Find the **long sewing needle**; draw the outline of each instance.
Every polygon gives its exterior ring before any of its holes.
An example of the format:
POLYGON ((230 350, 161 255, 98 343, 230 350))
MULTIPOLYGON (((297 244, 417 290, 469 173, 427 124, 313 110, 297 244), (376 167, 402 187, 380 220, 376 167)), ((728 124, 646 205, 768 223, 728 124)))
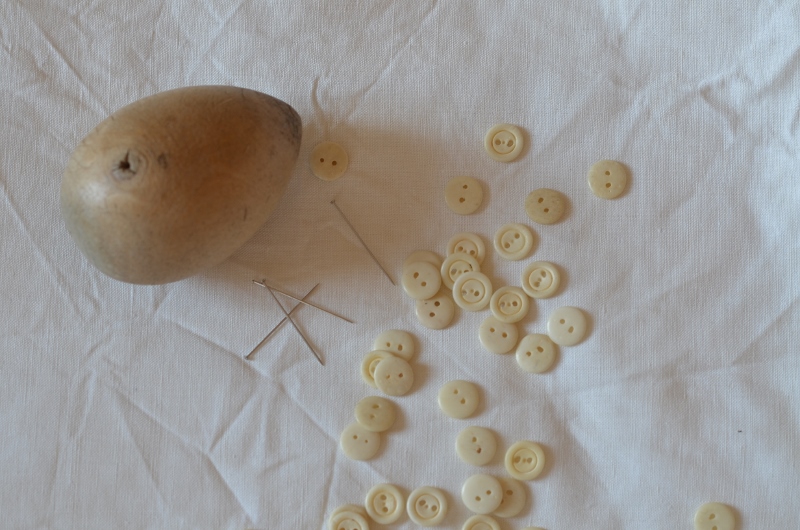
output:
POLYGON ((301 336, 306 344, 311 350, 314 354, 320 364, 324 366, 324 363, 321 358, 319 353, 315 350, 308 340, 305 335, 296 324, 283 307, 280 303, 275 294, 269 287, 266 288, 276 302, 279 307, 289 321, 301 336))
MULTIPOLYGON (((287 318, 286 316, 253 348, 253 350, 244 358, 248 360, 252 360, 252 357, 257 350, 286 322, 287 318)), ((303 298, 309 297, 314 290, 319 286, 319 283, 312 287, 308 292, 303 298)), ((297 304, 289 311, 289 315, 293 314, 298 308, 302 304, 297 304)))
POLYGON ((391 277, 357 232, 340 208, 336 205, 335 200, 331 200, 331 204, 335 207, 342 217, 346 223, 350 228, 375 262, 383 272, 392 284, 392 285, 396 285, 391 277))
POLYGON ((251 280, 256 284, 274 291, 305 305, 315 308, 354 325, 354 321, 351 320, 334 312, 321 307, 310 302, 305 301, 304 299, 300 299, 290 294, 278 289, 271 285, 266 283, 266 279, 261 280, 263 281, 251 280))

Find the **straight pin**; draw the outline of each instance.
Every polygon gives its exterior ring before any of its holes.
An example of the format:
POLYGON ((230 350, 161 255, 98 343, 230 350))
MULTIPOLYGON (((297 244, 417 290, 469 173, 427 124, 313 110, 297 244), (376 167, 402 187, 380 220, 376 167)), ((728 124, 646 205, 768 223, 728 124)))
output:
POLYGON ((356 236, 366 250, 375 262, 383 272, 392 284, 392 285, 396 285, 394 281, 375 256, 357 232, 340 208, 336 205, 335 200, 331 200, 331 204, 335 207, 342 217, 346 223, 350 228, 356 236))
POLYGON ((280 290, 266 283, 266 279, 261 280, 263 281, 251 280, 256 284, 260 286, 265 287, 305 305, 315 308, 354 325, 354 321, 353 321, 334 312, 321 307, 310 302, 305 301, 304 299, 300 299, 290 294, 280 290))
POLYGON ((320 364, 324 366, 324 363, 320 355, 313 347, 308 340, 305 335, 296 324, 283 307, 280 303, 275 294, 269 287, 267 289, 285 316, 301 336, 306 344, 309 348, 314 354, 320 364))
MULTIPOLYGON (((247 360, 252 360, 252 357, 257 350, 286 322, 287 318, 286 316, 253 348, 253 350, 244 358, 247 360)), ((309 297, 314 290, 319 286, 319 282, 310 290, 308 292, 303 298, 309 297)), ((288 314, 291 315, 298 309, 301 304, 297 303, 288 314)))

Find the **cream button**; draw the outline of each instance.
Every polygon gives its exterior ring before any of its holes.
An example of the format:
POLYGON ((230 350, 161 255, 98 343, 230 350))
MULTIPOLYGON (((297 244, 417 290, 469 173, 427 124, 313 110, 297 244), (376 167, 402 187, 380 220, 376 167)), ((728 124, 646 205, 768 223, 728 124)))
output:
POLYGON ((519 333, 515 324, 505 323, 500 321, 493 316, 489 316, 483 322, 479 328, 479 340, 486 350, 492 353, 499 354, 504 354, 513 350, 516 345, 519 338, 519 333))
POLYGON ((612 199, 621 195, 626 188, 629 177, 629 172, 628 168, 619 162, 611 160, 600 160, 591 166, 588 173, 588 182, 592 191, 597 197, 605 199, 612 199))
POLYGON ((314 148, 310 156, 309 162, 313 174, 322 180, 329 181, 335 180, 342 176, 348 168, 349 162, 349 158, 347 152, 339 145, 333 142, 327 141, 319 144, 314 148))
POLYGON ((496 520, 486 515, 474 515, 467 520, 462 527, 462 530, 500 530, 500 527, 496 520))
POLYGON ((480 266, 475 258, 462 252, 457 252, 447 256, 443 262, 440 271, 443 283, 447 288, 452 289, 455 281, 459 276, 467 272, 480 272, 480 266))
POLYGON ((387 330, 379 335, 375 340, 373 345, 373 349, 387 351, 408 361, 412 358, 415 352, 415 344, 414 337, 408 332, 401 330, 387 330))
POLYGON ((528 216, 534 222, 545 225, 553 224, 559 221, 562 217, 566 209, 566 198, 559 192, 555 190, 545 188, 541 188, 530 193, 525 200, 525 209, 528 216))
POLYGON ((462 380, 453 380, 443 385, 440 389, 438 395, 438 403, 440 408, 447 416, 457 419, 463 419, 467 418, 473 414, 479 405, 479 392, 477 387, 473 383, 462 380))
POLYGON ((354 510, 341 509, 332 514, 329 520, 329 530, 369 530, 369 526, 366 518, 354 510))
POLYGON ((561 277, 559 269, 553 263, 542 261, 538 261, 530 264, 525 268, 521 276, 522 289, 530 296, 537 299, 543 299, 551 297, 556 293, 560 285, 561 277))
POLYGON ((362 399, 356 404, 355 411, 355 416, 358 423, 366 429, 372 432, 383 432, 391 428, 395 421, 396 417, 396 412, 394 404, 390 401, 384 398, 376 396, 369 396, 362 399))
POLYGON ((403 268, 405 268, 412 263, 417 262, 427 262, 440 269, 442 262, 442 258, 437 254, 431 251, 425 250, 415 250, 404 261, 403 268))
POLYGON ((447 249, 447 254, 450 255, 459 252, 467 254, 476 259, 478 264, 482 264, 486 254, 485 245, 482 239, 477 234, 464 232, 455 234, 448 242, 447 249))
POLYGON ((492 295, 492 286, 491 282, 487 276, 479 272, 471 272, 460 275, 453 285, 453 298, 455 303, 463 309, 474 312, 479 311, 488 306, 492 295))
POLYGON ((378 388, 374 380, 376 368, 381 361, 387 359, 394 357, 390 352, 381 350, 374 350, 366 355, 362 361, 360 371, 362 378, 366 383, 374 388, 378 388))
POLYGON ((533 246, 534 242, 534 238, 533 234, 529 228, 523 225, 515 223, 511 223, 502 226, 496 233, 494 239, 494 246, 500 256, 508 260, 516 261, 527 257, 533 246))
POLYGON ((502 477, 497 477, 500 483, 503 491, 503 498, 499 507, 492 514, 504 518, 514 517, 520 513, 524 507, 527 501, 527 493, 525 488, 522 483, 514 479, 502 477))
POLYGON ((521 480, 532 480, 539 476, 544 467, 545 461, 544 453, 540 445, 530 441, 518 441, 507 450, 504 461, 507 472, 514 478, 521 480))
POLYGON ((547 323, 547 331, 550 338, 554 343, 563 346, 572 346, 577 344, 582 341, 585 335, 587 327, 587 322, 584 313, 578 308, 566 306, 556 309, 550 316, 547 323))
POLYGON ((366 497, 365 504, 366 510, 372 520, 380 524, 385 525, 391 524, 395 522, 401 517, 405 510, 405 501, 402 494, 397 487, 391 484, 378 484, 369 490, 366 497))
POLYGON ((445 517, 448 510, 448 503, 444 492, 435 487, 423 486, 412 491, 407 500, 407 511, 410 518, 415 524, 426 527, 435 526, 442 522, 445 517))
POLYGON ((457 436, 456 441, 456 453, 465 463, 476 466, 480 466, 487 465, 494 457, 497 447, 496 439, 492 431, 485 428, 474 426, 463 429, 457 436))
POLYGON ((480 182, 476 178, 465 176, 452 178, 447 184, 445 188, 445 200, 448 207, 454 212, 461 215, 468 215, 474 213, 482 204, 484 193, 480 182))
POLYGON ((517 287, 505 286, 494 292, 490 301, 490 308, 493 315, 497 320, 506 323, 515 323, 520 321, 528 314, 530 307, 530 300, 523 290, 517 287))
POLYGON ((401 358, 397 357, 392 357, 380 361, 375 369, 374 376, 375 383, 380 390, 386 394, 392 396, 402 396, 409 392, 413 384, 414 378, 413 370, 408 362, 401 358))
POLYGON ((358 514, 365 518, 367 517, 367 513, 365 507, 361 505, 351 504, 345 504, 336 508, 330 515, 329 519, 333 519, 337 515, 345 511, 350 511, 358 514))
POLYGON ((510 162, 514 160, 521 154, 524 143, 522 131, 516 126, 508 124, 499 124, 492 127, 487 133, 484 140, 484 146, 486 151, 492 159, 502 162, 510 162))
POLYGON ((424 262, 416 262, 410 264, 403 269, 402 278, 402 285, 406 293, 412 298, 416 300, 427 299, 435 295, 441 286, 442 281, 439 269, 430 263, 424 262))
POLYGON ((696 513, 694 522, 695 530, 734 530, 735 526, 735 516, 733 511, 729 506, 719 503, 714 502, 701 505, 696 513))
POLYGON ((352 459, 361 461, 373 458, 380 448, 380 443, 381 439, 379 433, 369 431, 357 423, 353 423, 344 429, 340 438, 340 445, 345 455, 352 459))
POLYGON ((470 476, 463 484, 461 492, 462 500, 467 508, 471 511, 478 514, 487 514, 491 513, 499 507, 502 501, 503 495, 502 487, 497 479, 489 475, 483 474, 478 474, 470 476))
POLYGON ((554 362, 557 355, 557 346, 552 342, 548 336, 541 334, 531 334, 524 337, 520 342, 516 350, 516 359, 519 366, 525 371, 531 373, 543 373, 550 369, 554 362))
POLYGON ((427 300, 417 300, 415 304, 415 311, 418 321, 428 329, 437 330, 443 329, 450 325, 455 315, 455 304, 448 293, 440 291, 437 295, 427 300))

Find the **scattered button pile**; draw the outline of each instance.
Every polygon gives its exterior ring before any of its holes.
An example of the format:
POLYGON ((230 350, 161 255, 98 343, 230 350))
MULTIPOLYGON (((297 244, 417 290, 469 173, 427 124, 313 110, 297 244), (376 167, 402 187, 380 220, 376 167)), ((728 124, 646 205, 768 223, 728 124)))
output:
MULTIPOLYGON (((585 336, 587 328, 586 316, 580 309, 568 306, 560 308, 553 312, 547 323, 547 335, 538 334, 526 335, 521 340, 517 324, 531 312, 532 299, 544 299, 556 295, 561 284, 561 271, 555 264, 545 261, 536 261, 527 265, 521 276, 521 286, 502 286, 495 290, 490 278, 481 272, 481 265, 486 256, 486 247, 480 235, 462 232, 454 235, 447 244, 447 256, 443 261, 433 251, 417 250, 407 257, 403 266, 403 287, 407 294, 415 300, 415 310, 418 321, 427 328, 437 330, 446 328, 453 321, 456 305, 465 311, 476 312, 489 308, 492 314, 485 319, 478 329, 478 337, 483 348, 492 353, 505 354, 516 351, 518 365, 526 372, 540 374, 552 367, 558 354, 557 345, 570 346, 580 343, 585 336), (440 278, 434 278, 434 271, 438 266, 440 278)), ((494 239, 494 247, 502 257, 511 260, 524 259, 533 248, 534 235, 529 228, 520 224, 506 224, 498 230, 494 239)))
MULTIPOLYGON (((547 299, 558 293, 562 275, 557 265, 543 260, 528 264, 521 275, 521 286, 503 286, 495 290, 490 279, 480 270, 487 253, 483 239, 475 233, 457 233, 448 241, 445 260, 429 250, 416 250, 403 261, 402 288, 414 300, 416 317, 425 328, 439 330, 450 326, 457 306, 471 313, 489 308, 491 313, 479 327, 479 341, 486 350, 499 355, 516 351, 516 361, 522 370, 535 375, 549 371, 558 356, 558 346, 574 346, 583 340, 587 331, 587 317, 578 307, 564 306, 553 311, 547 321, 547 334, 533 333, 520 338, 517 324, 529 314, 532 299, 547 299)), ((503 518, 515 517, 523 510, 529 494, 521 482, 539 478, 545 466, 545 453, 537 442, 522 440, 511 445, 505 453, 504 466, 511 478, 475 473, 462 484, 462 503, 475 514, 466 521, 461 530, 500 530, 499 524, 489 514, 503 518)), ((386 526, 399 520, 405 508, 411 521, 423 527, 436 526, 445 518, 449 505, 444 491, 427 485, 413 490, 404 505, 402 492, 392 484, 378 484, 367 493, 364 507, 350 504, 336 508, 329 518, 330 530, 369 530, 368 519, 386 526)), ((377 337, 372 350, 362 360, 361 373, 364 382, 390 396, 403 396, 413 387, 414 373, 409 362, 415 353, 413 337, 405 331, 390 330, 377 337)), ((342 431, 341 448, 351 459, 366 460, 374 457, 380 447, 380 434, 391 428, 397 415, 393 403, 383 397, 367 396, 355 406, 356 421, 342 431)), ((497 452, 497 441, 491 429, 469 425, 457 435, 455 447, 459 459, 472 466, 489 465, 497 452)), ((437 401, 442 412, 453 419, 467 419, 477 411, 480 399, 476 384, 456 379, 441 386, 437 401)), ((622 163, 603 159, 589 167, 588 186, 597 197, 610 200, 620 196, 627 186, 629 171, 622 163)), ((499 227, 492 243, 499 257, 512 261, 526 259, 535 247, 535 234, 524 224, 512 223, 499 227)), ((557 190, 543 188, 532 191, 525 199, 525 211, 529 219, 543 226, 560 222, 567 208, 567 199, 557 190)), ((485 194, 480 182, 473 177, 463 176, 451 179, 445 187, 445 201, 449 209, 460 215, 470 215, 480 209, 485 194)), ((519 127, 501 123, 491 128, 485 136, 485 148, 491 159, 509 163, 520 156, 525 142, 519 127)), ((332 180, 344 174, 348 163, 347 155, 339 145, 324 141, 311 154, 311 170, 322 180, 332 180)), ((709 503, 700 507, 695 516, 695 530, 735 530, 735 516, 725 504, 709 503)), ((527 527, 522 530, 544 530, 538 527, 527 527)))

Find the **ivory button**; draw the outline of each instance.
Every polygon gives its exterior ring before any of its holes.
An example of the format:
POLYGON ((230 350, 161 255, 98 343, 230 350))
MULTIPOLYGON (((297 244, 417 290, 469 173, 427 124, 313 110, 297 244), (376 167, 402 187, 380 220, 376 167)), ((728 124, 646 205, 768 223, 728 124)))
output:
POLYGON ((405 510, 405 502, 402 494, 397 487, 391 484, 379 484, 371 488, 367 494, 365 502, 366 510, 372 520, 380 524, 385 525, 391 524, 395 522, 401 517, 405 510))
POLYGON ((345 455, 352 459, 361 461, 373 458, 380 448, 380 444, 381 438, 379 433, 369 431, 357 423, 353 423, 344 429, 340 438, 340 445, 345 455))
POLYGON ((487 514, 491 513, 499 507, 502 501, 503 495, 503 490, 498 480, 494 477, 484 474, 477 474, 471 476, 463 483, 461 492, 462 500, 468 509, 477 514, 487 514))
POLYGON ((443 385, 440 389, 438 395, 438 403, 442 411, 449 417, 459 419, 464 419, 470 417, 475 411, 479 404, 479 392, 477 387, 473 383, 462 380, 453 380, 443 385))
POLYGON ((508 353, 513 350, 517 343, 519 338, 519 334, 518 329, 515 324, 505 323, 500 321, 493 316, 489 316, 484 320, 479 329, 479 340, 486 350, 492 353, 499 354, 503 354, 508 353))
POLYGON ((384 398, 377 396, 369 396, 362 399, 356 404, 355 411, 355 416, 358 423, 366 429, 372 432, 383 432, 391 428, 395 421, 396 417, 396 412, 394 404, 390 401, 384 398))
POLYGON ((519 127, 508 124, 498 124, 489 129, 484 138, 484 146, 486 151, 491 158, 497 161, 504 162, 510 162, 518 158, 522 151, 524 144, 523 134, 519 127))
POLYGON ((526 372, 539 374, 545 372, 550 369, 556 358, 558 349, 556 345, 548 336, 541 334, 531 334, 524 337, 517 346, 516 353, 516 360, 519 366, 526 372))
POLYGON ((490 301, 490 308, 493 315, 497 320, 506 323, 515 323, 520 321, 528 314, 530 307, 530 300, 524 291, 518 287, 504 286, 494 292, 490 301))
POLYGON ((421 261, 430 263, 438 268, 441 267, 442 262, 442 258, 434 252, 426 250, 415 250, 404 261, 403 268, 405 268, 412 263, 421 261))
POLYGON ((503 498, 499 507, 492 514, 504 518, 514 517, 520 513, 526 504, 527 498, 527 493, 525 488, 522 483, 512 478, 498 477, 500 483, 503 491, 503 498))
POLYGON ((528 265, 524 270, 521 276, 521 282, 523 290, 531 297, 537 299, 542 299, 549 298, 555 295, 560 285, 561 277, 559 269, 553 263, 542 261, 537 261, 528 265))
POLYGON ((462 530, 500 530, 500 527, 496 520, 486 515, 474 515, 467 520, 462 527, 462 530))
POLYGON ((479 272, 471 272, 460 275, 454 284, 453 289, 453 298, 455 303, 463 309, 474 312, 482 310, 489 305, 492 294, 492 286, 491 282, 487 276, 479 272))
POLYGON ((565 212, 566 208, 566 198, 559 192, 555 190, 545 188, 541 188, 532 192, 526 197, 525 204, 525 209, 528 216, 534 222, 544 225, 554 224, 560 220, 565 212))
POLYGON ((456 439, 456 454, 466 463, 476 466, 482 466, 488 464, 494 458, 497 447, 496 439, 491 430, 482 427, 472 426, 464 429, 459 433, 456 439))
POLYGON ((626 188, 629 177, 629 172, 628 168, 619 162, 611 160, 600 160, 591 166, 588 173, 588 182, 592 191, 597 197, 605 199, 612 199, 621 195, 626 188))
POLYGON ((547 325, 547 331, 550 338, 554 343, 563 346, 572 346, 581 342, 585 335, 587 328, 587 321, 585 315, 580 309, 573 307, 562 307, 557 309, 550 315, 547 325))
POLYGON ((455 315, 455 305, 448 292, 441 292, 427 300, 417 300, 415 303, 415 313, 420 323, 428 329, 436 330, 440 330, 449 326, 455 315))
POLYGON ((496 233, 494 239, 494 246, 499 255, 505 259, 515 261, 527 257, 533 247, 534 241, 534 235, 528 227, 517 223, 511 223, 502 226, 496 233))
POLYGON ((696 511, 694 525, 696 530, 734 530, 735 526, 735 516, 732 509, 728 506, 720 503, 712 502, 703 505, 696 511))
POLYGON ((364 515, 355 510, 343 509, 339 509, 333 514, 331 516, 329 520, 329 530, 369 530, 369 525, 364 515))
POLYGON ((484 195, 483 189, 479 181, 473 177, 464 176, 451 179, 447 184, 445 188, 445 200, 448 207, 454 212, 461 215, 468 215, 474 213, 481 206, 484 195))
POLYGON ((375 383, 380 390, 386 394, 392 396, 402 396, 409 392, 413 384, 414 378, 413 370, 408 362, 401 358, 397 357, 392 357, 380 361, 375 369, 374 376, 375 383))
POLYGON ((329 181, 335 180, 342 176, 348 168, 349 162, 349 158, 347 152, 339 145, 333 142, 327 141, 319 144, 312 151, 309 161, 311 169, 315 176, 322 180, 329 181))
POLYGON ((412 298, 416 300, 427 299, 436 294, 441 286, 442 281, 439 269, 430 263, 424 262, 416 262, 408 265, 403 270, 401 281, 405 292, 412 298))
POLYGON ((401 330, 387 330, 379 335, 375 340, 373 346, 373 350, 382 350, 404 359, 409 362, 415 353, 415 344, 414 337, 408 332, 401 330))
POLYGON ((447 249, 447 256, 458 252, 466 253, 477 260, 478 264, 482 264, 486 255, 485 245, 481 237, 473 233, 464 232, 453 235, 448 242, 447 249))
POLYGON ((448 289, 452 289, 455 281, 460 275, 469 272, 480 272, 480 266, 475 258, 463 252, 457 252, 447 256, 443 262, 440 271, 443 283, 448 289))
POLYGON ((521 480, 531 480, 537 478, 541 473, 544 467, 545 462, 545 458, 543 450, 539 444, 531 441, 518 441, 509 448, 506 453, 504 462, 507 472, 514 478, 521 480))
POLYGON ((374 388, 378 388, 374 380, 376 368, 381 361, 394 357, 390 352, 381 350, 374 350, 366 355, 362 361, 360 368, 360 371, 362 378, 366 383, 374 388))
POLYGON ((448 511, 448 502, 444 492, 437 488, 427 486, 423 486, 412 491, 407 500, 407 511, 411 520, 418 525, 428 527, 437 525, 442 522, 448 511))

